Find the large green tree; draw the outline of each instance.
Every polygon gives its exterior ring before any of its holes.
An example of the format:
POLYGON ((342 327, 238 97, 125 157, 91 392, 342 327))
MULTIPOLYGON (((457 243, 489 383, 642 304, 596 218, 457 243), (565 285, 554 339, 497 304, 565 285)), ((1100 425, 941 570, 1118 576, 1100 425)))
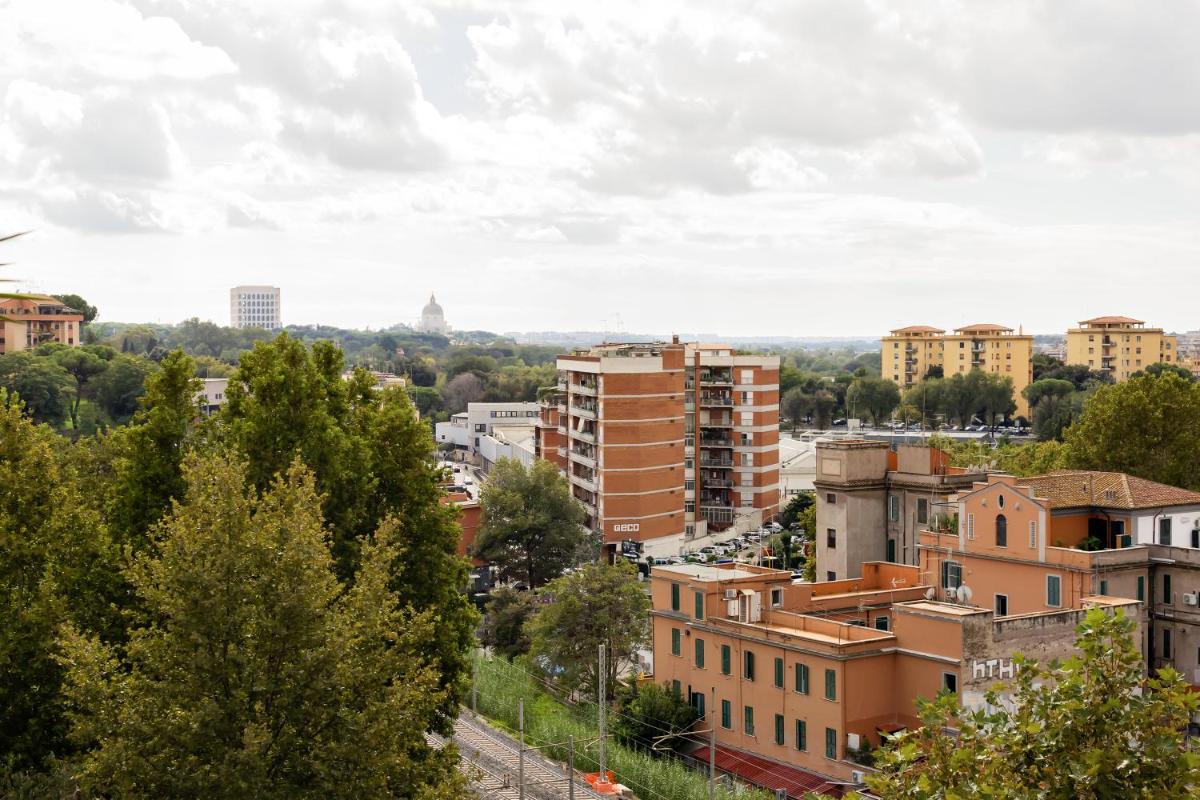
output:
POLYGON ((1158 377, 1146 373, 1119 384, 1099 387, 1086 404, 1082 416, 1065 431, 1067 462, 1074 468, 1123 472, 1158 482, 1190 489, 1200 489, 1200 383, 1190 382, 1170 372, 1158 377))
POLYGON ((877 426, 888 417, 900 403, 900 394, 898 386, 892 381, 877 377, 858 377, 850 384, 846 396, 846 404, 852 415, 861 418, 864 414, 870 417, 873 424, 877 426))
POLYGON ((260 495, 247 480, 248 465, 234 454, 224 453, 188 462, 184 471, 188 494, 156 531, 156 548, 137 557, 126 573, 142 604, 144 621, 132 630, 128 646, 116 649, 67 625, 61 643, 73 739, 83 750, 77 774, 84 789, 125 798, 192 797, 237 798, 451 798, 463 796, 454 750, 432 750, 421 734, 444 699, 436 663, 424 646, 437 622, 434 613, 409 610, 391 588, 399 555, 391 521, 365 546, 356 582, 349 590, 337 580, 313 476, 298 461, 260 495))
POLYGON ((146 390, 146 381, 158 365, 143 357, 126 354, 117 354, 108 364, 108 368, 91 380, 91 386, 95 401, 113 423, 120 425, 127 423, 138 410, 140 401, 146 390))
MULTIPOLYGON (((52 356, 56 363, 70 375, 76 384, 69 411, 73 429, 77 431, 79 427, 79 406, 85 395, 89 394, 89 384, 109 367, 109 361, 93 350, 94 346, 64 347, 56 349, 52 356)), ((103 348, 110 351, 112 348, 103 348)))
POLYGON ((1034 432, 1040 439, 1047 440, 1052 439, 1061 440, 1064 431, 1082 410, 1082 395, 1075 390, 1074 384, 1067 380, 1047 378, 1035 381, 1024 388, 1022 394, 1032 410, 1032 420, 1034 432))
POLYGON ((8 390, 10 397, 19 396, 26 410, 35 421, 61 427, 69 416, 75 397, 75 382, 71 375, 52 358, 42 357, 31 351, 19 351, 0 356, 0 386, 8 390))
POLYGON ((569 485, 552 463, 538 459, 529 468, 514 459, 500 459, 494 465, 481 491, 481 522, 473 548, 474 555, 498 568, 505 579, 524 579, 530 588, 536 588, 559 575, 575 562, 577 553, 587 540, 587 532, 583 526, 586 516, 585 508, 572 495, 569 485))
POLYGON ((528 623, 532 654, 541 656, 568 689, 594 694, 604 679, 608 697, 615 697, 618 677, 636 666, 636 652, 649 641, 650 601, 634 567, 622 560, 614 564, 593 563, 548 583, 538 594, 547 600, 528 623), (599 675, 598 651, 600 643, 606 646, 606 673, 599 675))
POLYGON ((517 656, 527 653, 530 647, 529 635, 524 625, 536 610, 535 596, 533 592, 516 590, 508 587, 499 587, 490 594, 479 634, 481 644, 492 648, 497 653, 510 660, 517 656))
POLYGON ((1019 658, 1011 704, 1001 702, 994 691, 988 694, 988 707, 972 711, 959 707, 953 694, 917 703, 924 727, 897 735, 875 762, 880 772, 867 780, 870 788, 881 797, 929 800, 1035 798, 1050 800, 1100 800, 1104 798, 1182 798, 1200 795, 1200 756, 1189 745, 1184 735, 1198 701, 1180 674, 1169 667, 1150 680, 1143 677, 1144 660, 1131 640, 1135 627, 1130 619, 1093 609, 1077 629, 1079 654, 1061 663, 1041 664, 1019 658))

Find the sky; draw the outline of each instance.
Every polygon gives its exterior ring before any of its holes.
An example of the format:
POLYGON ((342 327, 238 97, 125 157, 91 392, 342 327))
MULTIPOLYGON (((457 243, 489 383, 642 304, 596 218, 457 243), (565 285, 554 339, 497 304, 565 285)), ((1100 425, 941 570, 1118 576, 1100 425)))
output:
POLYGON ((861 0, 686 0, 363 2, 356 0, 0 0, 0 231, 33 230, 0 252, 23 289, 81 294, 108 320, 174 322, 193 316, 228 323, 228 288, 241 283, 280 285, 284 323, 376 328, 415 321, 432 291, 457 329, 707 331, 740 336, 870 336, 916 322, 950 328, 983 321, 1049 334, 1099 314, 1127 314, 1174 331, 1200 329, 1200 61, 1195 48, 1200 2, 1103 0, 868 2, 861 0))

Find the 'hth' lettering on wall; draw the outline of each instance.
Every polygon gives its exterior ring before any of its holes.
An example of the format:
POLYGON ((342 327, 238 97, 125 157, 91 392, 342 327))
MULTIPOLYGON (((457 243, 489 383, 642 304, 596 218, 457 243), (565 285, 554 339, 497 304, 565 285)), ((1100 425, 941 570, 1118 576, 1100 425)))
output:
POLYGON ((1011 658, 1005 659, 973 660, 972 665, 972 679, 1011 679, 1015 677, 1016 667, 1011 658))

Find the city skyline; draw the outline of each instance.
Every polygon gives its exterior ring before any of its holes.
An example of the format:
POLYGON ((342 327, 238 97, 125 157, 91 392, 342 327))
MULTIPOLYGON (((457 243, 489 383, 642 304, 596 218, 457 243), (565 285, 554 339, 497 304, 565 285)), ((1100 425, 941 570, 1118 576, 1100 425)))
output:
POLYGON ((221 321, 227 287, 247 282, 286 286, 289 322, 377 328, 417 319, 424 297, 435 290, 457 327, 512 331, 537 306, 541 329, 598 329, 619 313, 625 330, 717 329, 723 335, 869 335, 917 319, 941 325, 964 318, 938 308, 972 308, 972 319, 1047 333, 1096 314, 1125 313, 1179 331, 1199 328, 1187 291, 1200 249, 1200 111, 1193 102, 1200 80, 1189 37, 1200 18, 1198 6, 1018 3, 985 10, 961 3, 915 5, 902 16, 862 2, 702 8, 688 5, 463 3, 310 5, 206 3, 14 0, 0 39, 0 216, 6 229, 35 231, 5 248, 8 274, 41 291, 78 292, 100 307, 103 319, 175 322, 193 316, 221 321), (351 290, 355 303, 329 302, 351 290))

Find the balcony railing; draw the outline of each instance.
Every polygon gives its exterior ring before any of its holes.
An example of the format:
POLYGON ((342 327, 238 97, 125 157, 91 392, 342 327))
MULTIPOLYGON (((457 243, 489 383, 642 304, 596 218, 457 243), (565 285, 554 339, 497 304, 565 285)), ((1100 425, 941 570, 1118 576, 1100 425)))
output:
POLYGON ((595 433, 582 429, 571 431, 572 438, 591 443, 595 443, 595 433))
POLYGON ((733 466, 733 462, 732 458, 717 458, 701 457, 698 462, 702 467, 719 468, 729 468, 733 466))
POLYGON ((569 473, 568 477, 570 482, 575 485, 594 493, 597 491, 595 480, 581 476, 574 473, 569 473))
POLYGON ((702 486, 714 488, 732 488, 733 484, 733 481, 729 479, 715 478, 701 477, 700 482, 702 486))
POLYGON ((721 437, 710 437, 700 436, 700 447, 715 447, 732 448, 734 445, 732 439, 721 437))
POLYGON ((733 382, 732 375, 721 374, 717 373, 704 374, 702 373, 699 378, 701 385, 725 385, 732 386, 733 382))
POLYGON ((710 420, 700 422, 700 428, 732 428, 734 423, 732 419, 708 419, 710 420))
POLYGON ((570 387, 572 393, 591 396, 595 396, 597 391, 596 386, 592 385, 577 383, 573 383, 570 387))
POLYGON ((700 406, 733 406, 733 398, 729 395, 711 395, 702 393, 700 400, 700 406))
POLYGON ((578 405, 573 402, 570 406, 570 412, 575 415, 583 418, 596 419, 596 407, 593 405, 578 405))

